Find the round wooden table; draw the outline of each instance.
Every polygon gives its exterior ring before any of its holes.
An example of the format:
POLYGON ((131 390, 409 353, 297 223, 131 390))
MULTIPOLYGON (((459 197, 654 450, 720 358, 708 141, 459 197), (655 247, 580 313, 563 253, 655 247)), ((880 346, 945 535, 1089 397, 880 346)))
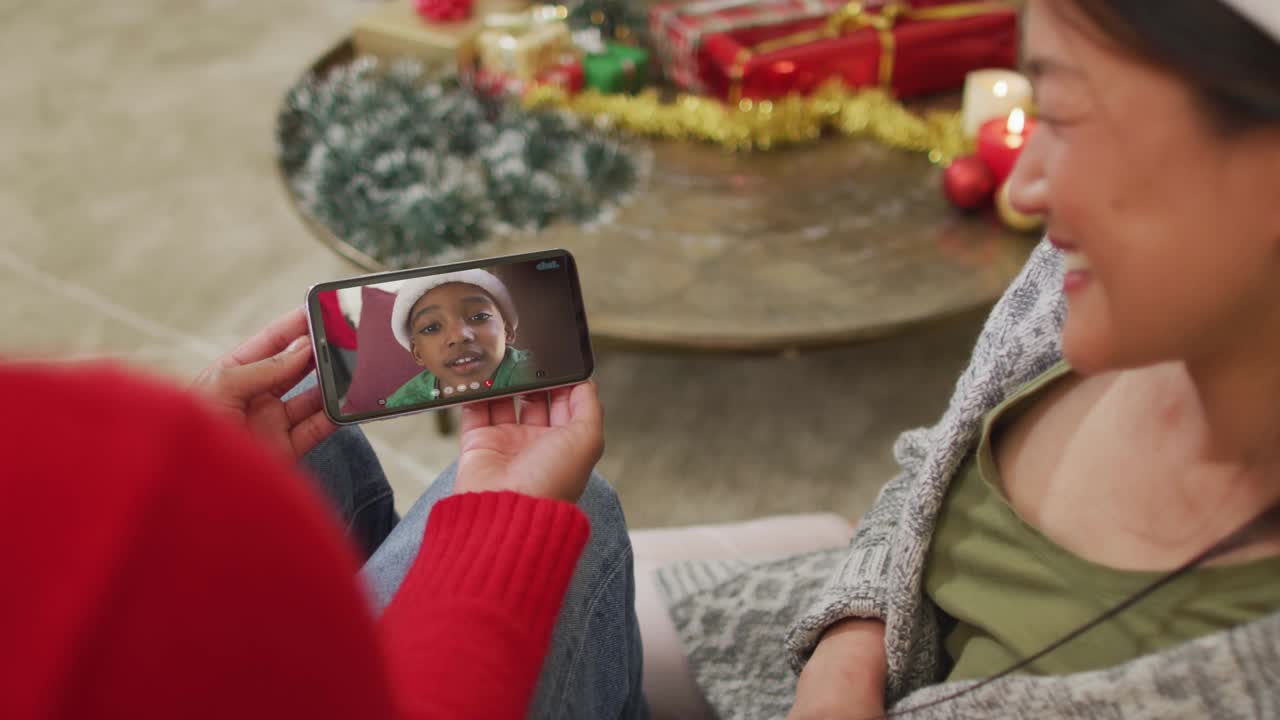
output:
MULTIPOLYGON (((560 223, 537 233, 495 237, 473 248, 475 258, 562 246, 577 257, 593 335, 608 345, 665 349, 784 352, 865 340, 994 303, 1020 269, 1037 238, 1005 230, 991 215, 964 215, 949 206, 941 190, 940 169, 923 157, 860 140, 829 138, 803 148, 735 155, 710 144, 634 141, 652 150, 652 169, 630 201, 594 229, 560 223)), ((330 234, 294 200, 296 206, 316 234, 362 268, 379 271, 379 264, 330 234)), ((344 42, 318 61, 312 70, 320 71, 351 58, 350 44, 344 42)))

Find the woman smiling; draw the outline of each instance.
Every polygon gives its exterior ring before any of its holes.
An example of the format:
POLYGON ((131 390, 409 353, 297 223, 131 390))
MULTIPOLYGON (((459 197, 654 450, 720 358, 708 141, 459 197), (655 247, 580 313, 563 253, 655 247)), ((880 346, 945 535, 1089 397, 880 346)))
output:
POLYGON ((748 706, 765 716, 868 719, 890 710, 912 717, 1276 717, 1280 711, 1280 529, 1260 522, 1280 501, 1280 3, 1266 0, 1029 0, 1025 17, 1027 64, 1035 86, 1041 120, 1010 179, 1014 207, 1047 217, 1047 237, 990 317, 944 417, 934 428, 906 433, 895 448, 904 472, 887 484, 858 528, 850 549, 832 554, 825 589, 815 598, 802 589, 815 562, 776 563, 682 600, 677 619, 704 689, 723 715, 748 706), (760 613, 767 601, 790 608, 807 596, 805 611, 775 611, 773 618, 792 625, 786 640, 794 668, 803 668, 795 693, 762 642, 738 643, 729 654, 716 641, 726 636, 768 639, 760 613), (746 581, 760 591, 751 603, 732 593, 746 581), (714 620, 715 637, 698 636, 714 620))

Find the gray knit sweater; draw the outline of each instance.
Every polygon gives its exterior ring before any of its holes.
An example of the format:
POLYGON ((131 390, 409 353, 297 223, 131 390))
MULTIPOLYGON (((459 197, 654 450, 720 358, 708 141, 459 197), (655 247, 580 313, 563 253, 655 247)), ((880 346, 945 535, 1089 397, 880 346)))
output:
MULTIPOLYGON (((700 686, 721 718, 784 718, 794 699, 796 676, 826 628, 850 616, 885 620, 888 673, 887 699, 896 713, 960 691, 974 683, 941 684, 942 650, 936 609, 923 592, 925 561, 932 533, 951 479, 976 440, 982 417, 1012 392, 1061 360, 1060 331, 1064 315, 1060 255, 1043 242, 990 315, 943 418, 934 427, 903 433, 894 450, 903 471, 886 484, 855 532, 850 548, 814 553, 754 567, 739 563, 687 563, 663 569, 658 577, 700 686)), ((1013 675, 956 700, 902 715, 915 720, 938 718, 1280 718, 1280 613, 1109 669, 1066 676, 1013 675)))

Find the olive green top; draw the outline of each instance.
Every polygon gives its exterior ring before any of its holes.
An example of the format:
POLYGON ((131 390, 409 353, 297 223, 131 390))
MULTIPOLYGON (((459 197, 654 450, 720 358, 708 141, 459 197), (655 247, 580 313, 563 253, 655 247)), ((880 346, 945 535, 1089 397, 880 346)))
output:
MULTIPOLYGON (((977 447, 962 464, 946 496, 928 555, 924 581, 927 594, 954 624, 944 622, 944 645, 951 664, 949 681, 988 677, 1043 649, 1160 577, 1163 573, 1116 570, 1085 560, 1060 547, 1019 516, 1005 498, 991 445, 992 430, 1034 404, 1030 400, 1072 370, 1061 362, 1013 394, 985 416, 977 447)), ((1268 615, 1280 606, 1280 558, 1268 558, 1244 564, 1201 569, 1181 578, 1033 664, 1027 672, 1058 675, 1105 668, 1268 615)))

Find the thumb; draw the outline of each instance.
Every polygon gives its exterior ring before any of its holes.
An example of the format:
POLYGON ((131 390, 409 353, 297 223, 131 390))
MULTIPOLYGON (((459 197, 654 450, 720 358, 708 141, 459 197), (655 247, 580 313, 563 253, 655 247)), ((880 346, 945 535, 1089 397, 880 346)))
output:
POLYGON ((262 360, 226 370, 221 377, 224 391, 239 399, 245 400, 263 393, 270 392, 278 396, 282 395, 299 382, 309 369, 311 358, 306 337, 299 337, 280 353, 262 360))
POLYGON ((573 387, 569 399, 571 416, 570 425, 582 441, 586 443, 588 451, 592 454, 591 462, 593 466, 602 456, 604 448, 604 425, 603 410, 594 383, 587 382, 573 387))

